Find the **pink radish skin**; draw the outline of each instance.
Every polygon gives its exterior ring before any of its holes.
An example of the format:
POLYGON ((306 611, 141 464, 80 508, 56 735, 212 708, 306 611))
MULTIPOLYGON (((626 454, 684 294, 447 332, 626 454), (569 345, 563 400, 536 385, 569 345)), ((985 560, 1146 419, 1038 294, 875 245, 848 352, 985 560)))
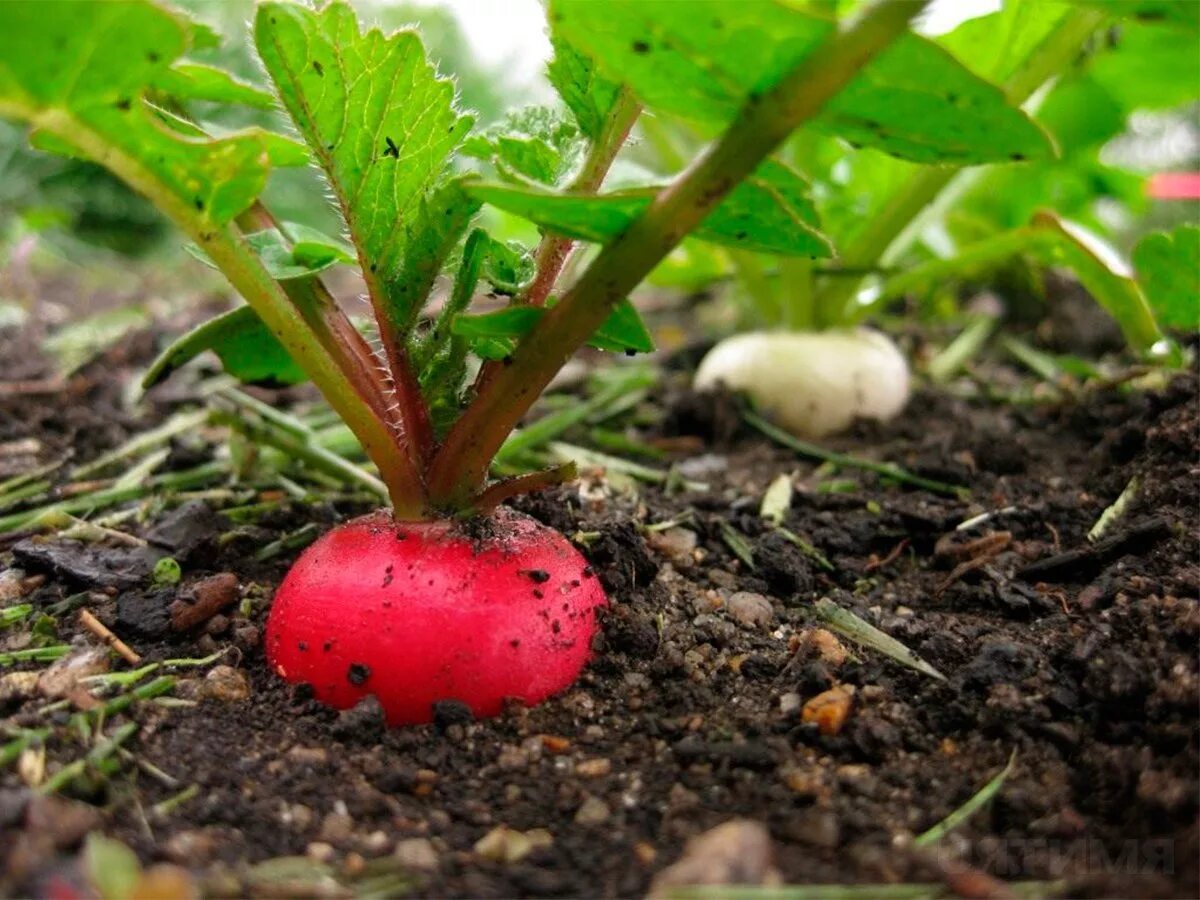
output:
POLYGON ((288 682, 310 684, 318 700, 338 709, 350 708, 370 693, 378 698, 392 726, 431 722, 434 702, 460 700, 478 717, 498 715, 508 697, 533 705, 571 685, 586 662, 597 627, 596 611, 607 604, 605 593, 581 554, 562 535, 521 514, 502 508, 467 525, 448 522, 397 522, 385 511, 357 519, 331 530, 301 555, 278 590, 267 622, 266 651, 270 666, 288 682))

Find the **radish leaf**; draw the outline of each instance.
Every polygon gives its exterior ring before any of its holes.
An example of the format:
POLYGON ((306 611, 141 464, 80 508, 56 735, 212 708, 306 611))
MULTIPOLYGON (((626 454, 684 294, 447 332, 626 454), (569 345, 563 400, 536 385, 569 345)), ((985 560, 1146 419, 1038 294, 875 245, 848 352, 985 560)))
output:
POLYGON ((619 85, 601 76, 592 61, 573 46, 554 30, 552 19, 551 26, 551 40, 555 55, 547 67, 547 76, 573 115, 584 135, 591 139, 597 139, 602 131, 604 123, 616 102, 619 85))
MULTIPOLYGON (((551 0, 551 25, 574 45, 593 56, 605 74, 625 81, 646 106, 689 119, 727 124, 750 95, 771 84, 802 59, 836 27, 832 22, 777 2, 746 3, 741 0, 714 0, 698 5, 657 0, 615 0, 606 4, 551 0)), ((963 164, 1050 156, 1053 150, 1047 137, 1025 114, 1009 105, 998 88, 975 76, 932 42, 910 34, 900 39, 871 63, 828 105, 813 125, 858 145, 871 146, 913 161, 963 164)))
MULTIPOLYGON (((528 306, 511 306, 491 313, 457 316, 452 325, 453 333, 468 340, 473 350, 485 358, 493 359, 502 358, 510 353, 516 340, 528 333, 544 314, 544 309, 528 306)), ((651 352, 655 349, 653 340, 636 309, 627 299, 620 303, 588 341, 588 345, 605 351, 632 353, 651 352)))
POLYGON ((161 73, 153 82, 154 87, 171 98, 181 101, 198 100, 211 102, 240 104, 258 109, 271 109, 274 105, 274 99, 270 94, 254 86, 238 80, 225 71, 205 65, 192 63, 179 63, 161 73))
POLYGON ((1190 331, 1200 328, 1200 227, 1184 225, 1171 232, 1158 232, 1145 236, 1133 250, 1133 262, 1145 294, 1160 324, 1168 328, 1190 331))
MULTIPOLYGON (((829 243, 819 231, 817 214, 807 195, 807 184, 799 175, 781 163, 769 160, 732 192, 693 233, 696 238, 714 243, 761 252, 829 258, 832 252, 829 243)), ((658 189, 648 188, 596 196, 545 193, 531 189, 477 183, 468 188, 477 197, 511 213, 530 219, 545 229, 578 239, 605 243, 617 237, 651 202, 658 189)))
POLYGON ((182 139, 160 127, 141 97, 147 88, 167 73, 173 61, 188 49, 190 22, 164 10, 142 2, 84 5, 10 2, 0 5, 0 114, 32 122, 36 145, 138 173, 138 189, 172 205, 175 219, 187 218, 199 229, 224 225, 249 206, 264 187, 268 162, 263 132, 253 129, 216 140, 182 139), (73 66, 62 66, 62 60, 77 60, 73 66))
POLYGON ((491 162, 505 180, 518 181, 528 179, 546 185, 557 185, 577 166, 583 155, 584 143, 576 126, 551 109, 539 106, 526 108, 508 116, 504 122, 468 139, 461 148, 462 154, 491 162))
POLYGON ((254 311, 249 306, 242 306, 209 320, 176 340, 156 359, 143 377, 142 386, 145 391, 159 383, 181 366, 208 350, 215 351, 228 374, 246 383, 294 384, 308 380, 308 376, 296 363, 254 311))
POLYGON ((421 309, 432 258, 440 265, 451 237, 456 240, 462 232, 448 234, 441 224, 448 218, 465 229, 469 200, 442 193, 448 158, 470 127, 471 119, 455 110, 453 83, 438 77, 414 31, 402 31, 386 38, 377 29, 361 33, 353 10, 338 1, 316 13, 298 5, 272 2, 258 7, 254 39, 281 100, 327 176, 358 253, 363 274, 383 330, 393 335, 404 335, 421 309))

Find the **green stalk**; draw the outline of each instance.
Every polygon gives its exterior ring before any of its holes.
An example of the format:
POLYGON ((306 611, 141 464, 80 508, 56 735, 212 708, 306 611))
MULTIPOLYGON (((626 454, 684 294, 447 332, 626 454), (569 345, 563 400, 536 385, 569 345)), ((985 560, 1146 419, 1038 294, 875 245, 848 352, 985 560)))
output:
POLYGON ((692 230, 799 125, 816 115, 866 64, 906 31, 909 23, 925 6, 927 1, 886 0, 868 9, 855 23, 835 31, 773 87, 762 93, 752 93, 725 134, 664 190, 621 236, 605 247, 577 283, 545 315, 515 350, 511 363, 489 380, 450 432, 430 468, 429 493, 434 505, 464 506, 484 484, 492 457, 555 374, 606 318, 612 309, 692 230))
POLYGON ((25 115, 32 125, 71 144, 98 161, 142 195, 151 199, 172 221, 204 250, 237 291, 246 299, 295 360, 300 363, 329 402, 358 437, 368 455, 375 461, 388 488, 397 515, 402 518, 417 518, 425 506, 420 474, 407 455, 399 451, 394 436, 352 385, 279 283, 270 275, 234 226, 208 228, 184 199, 164 187, 138 159, 113 146, 100 135, 61 109, 50 109, 25 115))
MULTIPOLYGON (((603 130, 591 145, 580 170, 567 188, 569 194, 593 194, 598 191, 619 150, 624 144, 642 109, 628 88, 622 87, 616 98, 612 110, 606 118, 603 130)), ((574 245, 574 240, 552 233, 547 233, 540 242, 535 257, 535 276, 525 293, 524 302, 536 306, 544 305, 574 245)))
MULTIPOLYGON (((946 192, 965 173, 962 168, 929 166, 923 168, 899 187, 859 234, 840 254, 840 268, 851 270, 871 270, 890 263, 902 254, 916 234, 914 221, 946 192)), ((1003 88, 1010 101, 1024 105, 1039 87, 1063 71, 1089 36, 1107 21, 1107 13, 1082 7, 1069 12, 1059 24, 1030 54, 1005 81, 1003 88)), ((818 295, 817 308, 829 310, 852 322, 862 321, 869 307, 848 308, 862 283, 860 278, 838 278, 830 280, 818 295)))

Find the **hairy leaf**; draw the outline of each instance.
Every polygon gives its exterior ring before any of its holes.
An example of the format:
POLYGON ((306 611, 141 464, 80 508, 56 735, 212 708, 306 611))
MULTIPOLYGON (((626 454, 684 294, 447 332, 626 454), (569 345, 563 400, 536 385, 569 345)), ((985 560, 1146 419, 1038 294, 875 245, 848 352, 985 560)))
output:
POLYGON ((526 108, 509 115, 503 122, 466 140, 461 149, 462 154, 491 162, 506 180, 518 181, 525 179, 548 185, 558 184, 576 167, 583 155, 584 143, 576 126, 548 107, 535 106, 526 108))
MULTIPOLYGON (((353 251, 333 239, 325 237, 314 230, 305 228, 306 238, 297 242, 293 247, 278 229, 268 229, 247 235, 245 240, 258 255, 264 266, 274 279, 281 281, 313 276, 340 263, 354 263, 353 251)), ((188 253, 211 267, 216 268, 200 246, 192 244, 185 247, 188 253)))
POLYGON ((548 78, 574 116, 583 134, 592 140, 600 135, 605 121, 616 101, 620 85, 599 75, 594 63, 554 30, 552 19, 551 26, 551 39, 554 55, 547 68, 548 78))
MULTIPOLYGON (((807 184, 793 171, 779 162, 768 161, 736 188, 699 226, 693 236, 704 241, 760 252, 828 258, 832 252, 828 241, 819 233, 816 211, 807 196, 807 184)), ((475 196, 511 213, 530 219, 545 229, 577 239, 606 243, 619 235, 650 204, 659 189, 647 188, 595 196, 556 194, 492 184, 475 184, 469 188, 475 196)))
MULTIPOLYGON (((475 352, 487 359, 499 359, 508 356, 519 339, 529 332, 545 313, 542 308, 527 306, 511 306, 491 313, 458 316, 454 321, 452 327, 454 333, 467 339, 475 352)), ((621 302, 589 340, 588 345, 606 351, 632 353, 654 351, 653 340, 635 307, 626 299, 621 302)))
POLYGON ((171 98, 181 101, 199 100, 220 103, 242 104, 257 109, 271 109, 275 102, 270 94, 254 86, 239 80, 223 70, 197 63, 179 63, 160 74, 154 81, 153 86, 171 98))
POLYGON ((1169 232, 1158 232, 1145 236, 1133 250, 1133 262, 1145 294, 1161 325, 1169 328, 1190 331, 1200 328, 1200 227, 1186 225, 1169 232))
POLYGON ((307 376, 253 310, 247 306, 242 306, 205 322, 175 341, 157 357, 143 377, 142 386, 147 390, 166 379, 174 371, 202 353, 211 350, 217 353, 227 373, 246 383, 297 384, 307 380, 307 376))
MULTIPOLYGON (((362 34, 351 7, 336 1, 317 13, 298 5, 273 2, 259 6, 255 26, 255 43, 283 103, 326 174, 346 222, 383 328, 404 335, 421 309, 433 259, 441 260, 449 238, 438 220, 445 198, 430 200, 444 185, 448 157, 469 129, 471 120, 454 109, 453 83, 438 77, 414 31, 401 31, 387 38, 376 29, 362 34)), ((466 217, 454 216, 464 226, 466 217)))
MULTIPOLYGON (((781 3, 719 0, 696 4, 657 0, 613 0, 597 3, 551 0, 551 26, 594 59, 607 74, 628 84, 646 106, 687 118, 727 124, 750 95, 770 86, 815 48, 835 26, 831 22, 781 3)), ((911 34, 900 39, 873 61, 825 108, 816 125, 857 145, 871 146, 913 161, 964 164, 1049 156, 1053 148, 1044 133, 1020 110, 1009 106, 999 89, 974 75, 932 42, 911 34)))
POLYGON ((223 225, 248 207, 263 189, 269 164, 264 133, 256 129, 215 140, 184 139, 161 126, 142 98, 146 90, 166 73, 197 32, 189 21, 145 2, 66 4, 14 0, 0 4, 0 115, 31 122, 36 143, 137 175, 140 190, 161 190, 173 197, 175 219, 190 217, 202 224, 223 225))

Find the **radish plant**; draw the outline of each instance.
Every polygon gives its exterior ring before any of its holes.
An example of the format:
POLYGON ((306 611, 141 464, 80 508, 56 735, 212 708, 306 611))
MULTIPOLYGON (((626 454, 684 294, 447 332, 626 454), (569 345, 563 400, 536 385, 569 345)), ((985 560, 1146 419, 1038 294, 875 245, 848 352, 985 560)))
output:
MULTIPOLYGON (((1054 141, 1056 154, 1013 151, 1009 157, 985 166, 943 155, 902 158, 866 146, 849 153, 836 137, 799 132, 779 154, 812 177, 823 230, 838 248, 836 258, 827 262, 728 252, 724 261, 696 246, 691 258, 703 260, 708 278, 728 273, 745 322, 757 330, 719 343, 697 372, 696 387, 706 389, 719 382, 746 392, 794 433, 817 437, 838 430, 857 417, 886 418, 902 408, 909 380, 898 349, 881 334, 853 329, 902 298, 916 298, 941 321, 951 315, 962 284, 1005 271, 1027 272, 1025 293, 1036 294, 1042 268, 1066 267, 1118 324, 1133 352, 1148 360, 1175 362, 1180 356, 1163 329, 1192 330, 1200 319, 1196 300, 1186 301, 1194 227, 1149 237, 1134 250, 1132 268, 1107 243, 1118 208, 1143 204, 1144 177, 1101 160, 1101 150, 1139 109, 1179 106, 1193 99, 1198 75, 1195 46, 1200 27, 1200 5, 1156 2, 1117 4, 1005 0, 999 10, 967 21, 935 41, 977 75, 994 81, 1012 103, 1022 105, 1054 141), (1170 270, 1172 287, 1159 278, 1170 270), (826 355, 844 360, 831 367, 826 355)), ((649 163, 673 160, 690 138, 684 128, 654 124, 649 163)), ((929 370, 936 379, 953 373, 946 365, 961 349, 985 342, 995 327, 991 318, 972 320, 961 341, 929 370)))
POLYGON ((584 344, 636 354, 651 343, 627 295, 686 236, 728 247, 813 259, 832 255, 803 175, 771 155, 792 132, 837 136, 902 158, 964 164, 1051 154, 1048 137, 997 89, 908 28, 924 3, 886 0, 843 22, 781 2, 549 2, 548 15, 555 56, 548 71, 564 108, 524 111, 499 128, 473 133, 471 116, 456 106, 454 86, 429 65, 417 33, 363 30, 350 7, 337 1, 318 9, 271 1, 257 7, 253 37, 271 92, 188 58, 217 39, 213 32, 170 9, 143 1, 55 5, 13 0, 0 5, 0 115, 25 123, 36 148, 100 163, 150 200, 192 241, 194 252, 222 272, 247 304, 198 328, 167 351, 147 377, 151 384, 200 351, 214 349, 231 373, 250 381, 311 379, 357 437, 390 493, 391 510, 337 527, 303 554, 279 589, 268 624, 267 657, 281 677, 311 685, 318 699, 342 708, 374 693, 393 723, 427 721, 437 700, 461 700, 480 716, 498 712, 506 696, 533 703, 569 685, 586 660, 605 592, 566 538, 500 505, 507 497, 570 479, 568 467, 490 481, 491 460, 555 373, 584 344), (718 137, 667 184, 604 192, 604 179, 642 110, 702 120, 718 137), (346 227, 335 239, 278 220, 258 200, 272 168, 317 165, 346 227), (212 104, 281 105, 300 140, 258 128, 217 135, 198 113, 212 104), (324 287, 319 273, 337 264, 356 264, 364 280, 378 344, 363 337, 324 287), (527 218, 542 228, 542 242, 528 255, 473 226, 483 202, 527 218), (564 280, 565 263, 579 242, 601 245, 577 278, 564 280), (487 313, 472 308, 484 282, 508 304, 487 313), (427 303, 443 274, 452 286, 437 310, 427 303), (470 172, 481 160, 491 179, 470 172))

